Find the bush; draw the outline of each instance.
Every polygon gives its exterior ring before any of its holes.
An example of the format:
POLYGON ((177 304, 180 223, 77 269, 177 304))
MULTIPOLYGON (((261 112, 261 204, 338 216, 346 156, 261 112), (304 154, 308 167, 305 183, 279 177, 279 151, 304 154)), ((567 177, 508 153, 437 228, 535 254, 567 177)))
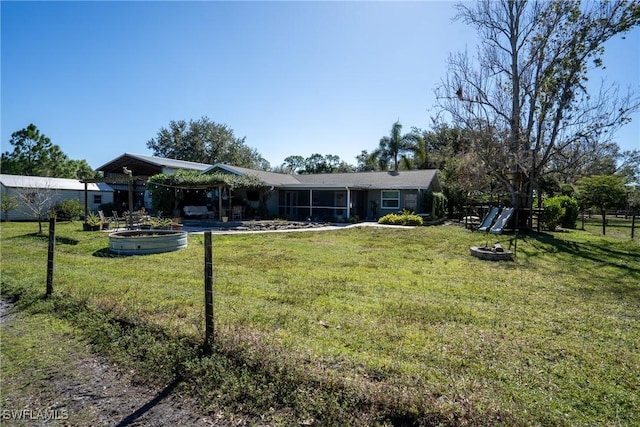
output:
POLYGON ((71 220, 78 219, 84 211, 83 207, 77 199, 67 199, 56 203, 53 208, 53 212, 55 216, 59 219, 67 219, 71 220))
POLYGON ((543 227, 550 231, 555 231, 560 223, 560 217, 562 217, 563 212, 562 205, 556 196, 549 199, 545 200, 544 205, 544 209, 542 212, 542 217, 540 218, 543 227))
POLYGON ((381 224, 394 225, 415 226, 419 226, 423 225, 423 218, 410 211, 405 210, 401 213, 396 213, 388 214, 382 217, 377 222, 381 224))
POLYGON ((435 219, 439 219, 446 216, 447 200, 446 196, 442 192, 433 193, 433 214, 435 219))
POLYGON ((577 221, 579 214, 579 205, 576 199, 563 195, 549 198, 544 202, 544 208, 541 219, 542 224, 547 230, 554 231, 559 226, 566 228, 576 228, 577 221))
POLYGON ((579 204, 577 200, 568 196, 564 195, 562 196, 557 196, 564 211, 560 219, 560 225, 564 228, 575 229, 577 225, 577 221, 579 216, 579 204))
POLYGON ((422 193, 422 197, 421 204, 420 208, 422 212, 430 214, 436 219, 442 218, 446 216, 448 200, 446 195, 441 192, 435 192, 435 193, 429 190, 422 193))

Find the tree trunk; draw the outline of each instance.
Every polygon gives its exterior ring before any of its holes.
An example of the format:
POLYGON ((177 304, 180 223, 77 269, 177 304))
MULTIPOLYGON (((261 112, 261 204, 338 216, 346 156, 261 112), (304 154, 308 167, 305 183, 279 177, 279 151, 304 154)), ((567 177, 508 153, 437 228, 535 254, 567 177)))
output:
POLYGON ((605 235, 606 235, 606 210, 603 208, 601 208, 602 220, 602 234, 605 235))

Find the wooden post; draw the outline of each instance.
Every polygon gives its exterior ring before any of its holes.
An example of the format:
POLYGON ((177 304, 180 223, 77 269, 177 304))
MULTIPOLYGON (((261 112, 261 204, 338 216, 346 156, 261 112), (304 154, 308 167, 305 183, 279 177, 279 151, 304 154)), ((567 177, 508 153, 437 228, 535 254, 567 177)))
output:
POLYGON ((204 242, 205 253, 204 284, 205 288, 205 349, 208 353, 211 351, 214 339, 214 306, 213 283, 213 258, 212 235, 211 231, 205 231, 205 244, 204 242))
POLYGON ((225 216, 223 212, 222 194, 223 190, 223 185, 219 185, 218 188, 218 203, 219 221, 222 221, 222 217, 225 216))
POLYGON ((55 227, 56 221, 55 217, 51 217, 49 223, 48 259, 47 266, 46 295, 48 297, 52 295, 53 291, 54 265, 55 239, 55 227))
POLYGON ((133 190, 134 192, 133 178, 131 175, 129 178, 128 186, 128 190, 129 218, 129 222, 128 229, 131 230, 134 228, 133 225, 133 190))

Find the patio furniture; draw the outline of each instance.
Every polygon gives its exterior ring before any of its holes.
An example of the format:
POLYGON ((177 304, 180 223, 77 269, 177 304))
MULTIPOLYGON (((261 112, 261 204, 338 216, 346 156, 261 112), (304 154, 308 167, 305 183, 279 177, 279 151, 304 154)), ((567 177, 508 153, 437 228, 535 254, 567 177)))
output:
POLYGON ((242 220, 242 216, 243 207, 241 206, 233 206, 232 211, 232 220, 234 221, 238 220, 242 220))
POLYGON ((209 214, 209 212, 207 206, 184 206, 183 210, 185 214, 186 217, 192 217, 207 218, 209 214))
POLYGON ((112 218, 114 222, 115 220, 116 226, 116 232, 119 228, 119 224, 121 217, 120 219, 116 210, 112 211, 112 218))
POLYGON ((128 229, 139 229, 142 222, 142 214, 139 213, 141 212, 124 212, 123 215, 125 223, 128 229))
POLYGON ((111 222, 112 222, 111 217, 107 217, 105 216, 103 211, 99 209, 98 213, 102 224, 103 229, 108 229, 111 222))

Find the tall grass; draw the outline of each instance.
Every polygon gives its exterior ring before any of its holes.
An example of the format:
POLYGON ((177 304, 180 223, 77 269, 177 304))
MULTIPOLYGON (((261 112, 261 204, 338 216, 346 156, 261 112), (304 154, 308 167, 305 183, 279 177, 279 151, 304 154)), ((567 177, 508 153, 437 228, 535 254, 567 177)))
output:
MULTIPOLYGON (((477 425, 526 425, 639 424, 640 329, 638 319, 640 300, 640 246, 629 240, 615 240, 577 231, 521 236, 493 236, 471 233, 455 226, 401 229, 361 228, 316 232, 214 236, 216 353, 208 358, 197 348, 203 337, 203 235, 190 235, 188 249, 172 253, 130 257, 109 256, 105 233, 80 233, 78 224, 59 224, 56 260, 55 312, 87 331, 98 348, 120 362, 162 381, 179 374, 208 405, 225 405, 283 426, 301 420, 318 424, 477 425), (516 261, 504 263, 485 262, 469 256, 469 246, 495 242, 491 238, 516 251, 516 261)), ((43 295, 46 264, 46 240, 30 233, 33 224, 2 224, 2 293, 21 293, 24 306, 43 295)))

